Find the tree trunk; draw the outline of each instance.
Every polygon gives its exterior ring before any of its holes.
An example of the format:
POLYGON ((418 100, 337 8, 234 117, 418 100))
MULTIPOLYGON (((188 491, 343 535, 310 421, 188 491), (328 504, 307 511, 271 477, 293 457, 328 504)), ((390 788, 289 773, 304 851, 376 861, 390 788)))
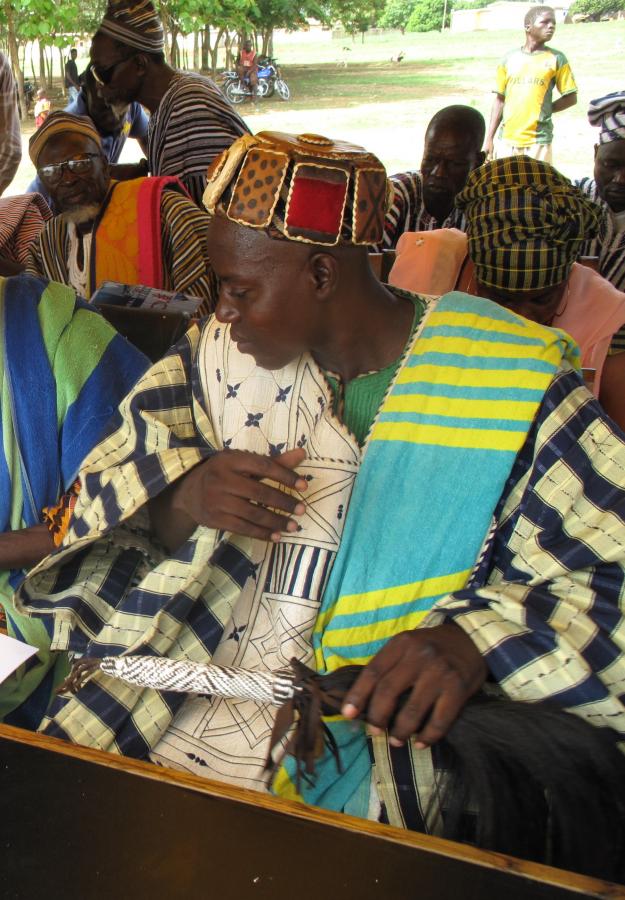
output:
POLYGON ((226 55, 225 58, 225 66, 227 70, 233 69, 233 61, 232 46, 234 39, 235 35, 227 31, 226 33, 225 44, 226 55))
POLYGON ((268 28, 263 30, 261 34, 262 40, 262 45, 261 56, 265 57, 267 56, 271 56, 272 51, 273 35, 273 28, 268 28))
POLYGON ((217 73, 219 45, 224 33, 224 28, 219 28, 214 44, 210 51, 210 57, 211 73, 214 78, 217 73))
POLYGON ((11 65, 17 82, 19 104, 22 116, 26 113, 27 107, 24 94, 24 76, 19 64, 19 47, 16 34, 15 27, 14 15, 10 0, 5 0, 4 5, 4 10, 7 33, 7 40, 11 65))
POLYGON ((210 40, 211 38, 211 32, 210 25, 206 24, 203 29, 201 49, 201 69, 207 71, 209 68, 209 57, 211 46, 210 40))
MULTIPOLYGON (((61 47, 57 47, 58 50, 60 67, 61 83, 63 87, 64 96, 67 97, 68 91, 64 84, 64 64, 63 51, 61 47)), ((54 64, 52 61, 52 77, 53 75, 54 64)))

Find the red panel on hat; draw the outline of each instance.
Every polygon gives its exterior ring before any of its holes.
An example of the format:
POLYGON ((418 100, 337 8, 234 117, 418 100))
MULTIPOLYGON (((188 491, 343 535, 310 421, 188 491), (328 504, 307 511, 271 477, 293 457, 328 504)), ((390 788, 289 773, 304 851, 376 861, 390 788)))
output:
POLYGON ((287 227, 331 235, 339 237, 347 188, 346 179, 336 182, 325 181, 300 175, 295 178, 292 189, 287 216, 287 227))

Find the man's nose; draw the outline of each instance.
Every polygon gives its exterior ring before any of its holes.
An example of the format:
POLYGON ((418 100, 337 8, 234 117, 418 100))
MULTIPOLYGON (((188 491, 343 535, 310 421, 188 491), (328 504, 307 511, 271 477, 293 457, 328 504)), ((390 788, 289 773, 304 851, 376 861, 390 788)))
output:
POLYGON ((215 315, 218 320, 224 324, 231 324, 239 320, 240 317, 238 309, 235 303, 224 292, 220 290, 218 301, 215 311, 215 315))
POLYGON ((624 166, 617 169, 613 178, 614 182, 625 185, 625 166, 624 166))

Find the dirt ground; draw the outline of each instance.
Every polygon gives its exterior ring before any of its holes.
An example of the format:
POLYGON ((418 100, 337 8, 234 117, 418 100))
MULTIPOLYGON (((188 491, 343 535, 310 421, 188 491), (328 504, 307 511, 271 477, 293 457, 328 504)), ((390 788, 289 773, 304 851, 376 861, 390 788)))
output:
MULTIPOLYGON (((475 106, 488 118, 492 97, 492 86, 497 62, 506 51, 520 44, 523 37, 514 30, 499 33, 402 35, 398 32, 366 38, 364 43, 297 41, 286 38, 275 47, 293 98, 286 103, 276 98, 260 102, 257 110, 249 102, 237 107, 253 131, 274 130, 296 133, 315 132, 361 144, 377 154, 391 173, 419 166, 425 127, 436 110, 449 103, 464 103, 475 106), (405 57, 400 64, 392 61, 401 49, 405 57)), ((554 164, 571 178, 590 175, 597 132, 587 123, 586 112, 590 99, 621 87, 625 41, 625 21, 559 27, 552 44, 567 54, 579 86, 578 105, 555 116, 554 164)), ((17 176, 7 194, 22 193, 35 174, 27 154, 27 141, 34 127, 32 118, 24 122, 24 157, 17 176)), ((128 141, 121 161, 132 161, 141 157, 136 142, 128 141)))

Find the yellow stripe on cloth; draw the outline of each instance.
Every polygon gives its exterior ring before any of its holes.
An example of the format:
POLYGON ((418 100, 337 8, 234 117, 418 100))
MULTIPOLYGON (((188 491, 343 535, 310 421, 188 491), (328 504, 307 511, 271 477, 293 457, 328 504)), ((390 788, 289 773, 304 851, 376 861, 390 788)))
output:
POLYGON ((472 399, 441 397, 415 393, 389 396, 384 407, 384 413, 400 412, 405 413, 418 413, 467 419, 506 420, 525 422, 531 421, 536 412, 536 401, 528 401, 472 399))
POLYGON ((487 332, 507 334, 535 340, 534 353, 537 347, 544 345, 544 335, 535 333, 536 331, 529 322, 513 322, 473 313, 466 313, 434 310, 428 318, 427 325, 428 329, 440 326, 447 326, 476 329, 487 332))
POLYGON ((379 422, 373 429, 371 440, 386 441, 400 441, 412 443, 472 449, 497 450, 517 452, 523 444, 527 435, 527 428, 516 431, 505 430, 464 428, 408 423, 379 422))
POLYGON ((396 384, 407 384, 419 382, 438 384, 443 389, 446 384, 459 387, 486 388, 522 388, 545 391, 554 376, 552 372, 541 372, 521 368, 509 369, 483 369, 448 366, 444 368, 427 364, 420 364, 415 366, 406 366, 400 372, 396 380, 396 384))
MULTIPOLYGON (((540 349, 540 358, 557 368, 562 358, 562 349, 556 341, 550 346, 540 348, 535 345, 529 345, 495 341, 488 341, 488 357, 497 357, 501 359, 528 359, 535 360, 540 349)), ((414 348, 413 356, 417 357, 431 352, 460 355, 470 358, 475 356, 479 346, 477 342, 468 338, 454 337, 436 335, 431 337, 422 336, 414 348)), ((483 341, 481 356, 484 357, 483 348, 483 341)))

